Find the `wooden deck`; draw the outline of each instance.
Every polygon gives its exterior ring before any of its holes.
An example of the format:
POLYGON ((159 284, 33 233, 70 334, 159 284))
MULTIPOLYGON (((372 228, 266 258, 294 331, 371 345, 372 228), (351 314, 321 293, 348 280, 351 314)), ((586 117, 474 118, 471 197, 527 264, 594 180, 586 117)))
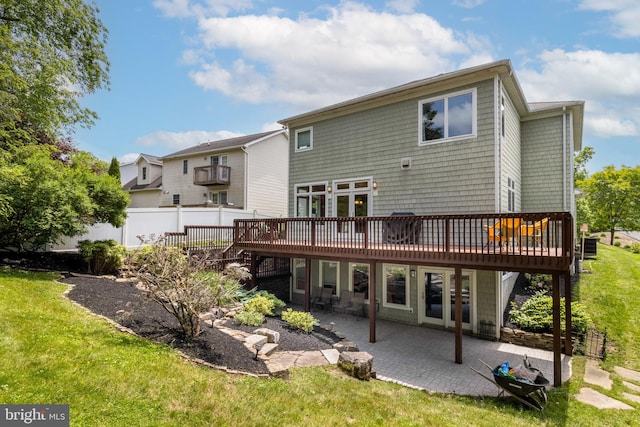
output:
POLYGON ((337 218, 293 218, 237 220, 235 224, 234 243, 236 247, 263 255, 283 256, 371 262, 371 261, 423 265, 455 266, 465 268, 548 273, 564 273, 569 270, 573 260, 573 221, 570 214, 563 212, 549 213, 455 215, 439 216, 408 216, 337 218), (546 217, 544 229, 533 235, 525 231, 540 223, 546 217), (496 224, 503 224, 497 231, 496 224))

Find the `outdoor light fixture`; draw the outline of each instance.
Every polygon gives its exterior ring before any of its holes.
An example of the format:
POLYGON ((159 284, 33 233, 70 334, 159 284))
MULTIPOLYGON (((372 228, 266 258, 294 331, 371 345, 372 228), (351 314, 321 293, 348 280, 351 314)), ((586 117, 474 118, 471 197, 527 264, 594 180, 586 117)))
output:
POLYGON ((413 278, 417 277, 416 276, 416 270, 412 269, 411 271, 410 269, 410 276, 413 278))
POLYGON ((332 187, 329 185, 327 188, 327 192, 330 193, 332 192, 332 187))
POLYGON ((377 181, 374 180, 372 183, 372 187, 375 191, 376 190, 378 189, 378 185, 377 181))

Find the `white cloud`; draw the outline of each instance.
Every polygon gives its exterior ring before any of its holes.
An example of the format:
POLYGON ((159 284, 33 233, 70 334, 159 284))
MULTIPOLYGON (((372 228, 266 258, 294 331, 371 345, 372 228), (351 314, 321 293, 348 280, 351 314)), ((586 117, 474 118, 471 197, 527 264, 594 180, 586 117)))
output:
POLYGON ((409 13, 413 12, 418 4, 418 0, 391 0, 386 2, 386 7, 392 10, 402 13, 409 13))
POLYGON ((637 24, 640 22, 640 2, 637 0, 609 0, 605 1, 599 0, 583 0, 580 5, 581 9, 586 10, 603 11, 610 12, 610 19, 613 26, 612 31, 615 36, 622 38, 635 38, 640 37, 640 25, 637 24))
POLYGON ((157 8, 161 10, 166 17, 176 17, 180 18, 206 15, 225 16, 234 11, 243 11, 253 8, 253 0, 206 0, 202 1, 192 0, 154 0, 153 5, 157 8))
POLYGON ((128 153, 119 157, 118 160, 121 165, 124 164, 133 162, 137 159, 140 154, 141 153, 128 153))
POLYGON ((232 98, 255 103, 272 102, 284 102, 296 105, 300 108, 314 108, 458 68, 455 57, 466 57, 473 52, 473 65, 491 58, 489 42, 479 38, 462 35, 442 26, 430 16, 418 13, 398 15, 387 12, 379 12, 361 3, 342 2, 336 7, 326 7, 326 14, 322 19, 303 15, 295 19, 270 15, 245 15, 227 18, 201 16, 198 25, 202 46, 210 51, 238 52, 236 58, 227 61, 219 54, 213 62, 202 56, 196 62, 191 51, 187 56, 190 62, 203 64, 191 71, 190 76, 196 84, 206 89, 220 92, 232 98))
POLYGON ((283 129, 282 125, 276 122, 272 122, 268 123, 265 123, 262 125, 261 132, 265 132, 279 130, 283 129))
POLYGON ((484 0, 453 0, 452 3, 453 5, 469 9, 477 7, 481 5, 486 1, 484 0))
POLYGON ((155 150, 164 152, 168 151, 172 152, 195 146, 201 143, 218 140, 231 138, 244 135, 242 134, 229 131, 200 131, 195 130, 191 131, 181 132, 157 131, 144 135, 136 139, 134 144, 147 147, 154 147, 155 150))
POLYGON ((638 136, 640 132, 640 109, 637 105, 640 94, 640 73, 629 72, 640 69, 640 54, 609 53, 595 50, 583 50, 570 52, 558 49, 551 51, 545 51, 539 57, 540 70, 528 68, 516 71, 528 101, 554 101, 585 100, 585 129, 600 137, 625 136, 638 136))

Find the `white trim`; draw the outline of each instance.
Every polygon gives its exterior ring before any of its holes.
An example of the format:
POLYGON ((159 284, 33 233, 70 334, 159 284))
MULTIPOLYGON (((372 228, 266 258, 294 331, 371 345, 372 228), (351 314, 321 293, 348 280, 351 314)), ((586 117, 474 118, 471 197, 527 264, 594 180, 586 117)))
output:
POLYGON ((385 263, 383 263, 382 272, 382 302, 382 306, 386 308, 390 308, 404 310, 412 310, 410 298, 410 288, 411 284, 410 277, 410 270, 408 265, 385 263), (388 267, 400 269, 405 269, 405 304, 390 303, 386 301, 387 288, 386 271, 388 267))
POLYGON ((418 101, 418 146, 425 146, 452 141, 476 138, 477 136, 477 88, 473 88, 449 93, 439 96, 425 99, 418 101), (472 97, 471 102, 471 122, 472 128, 470 134, 461 135, 452 137, 445 136, 440 139, 424 141, 422 133, 423 131, 423 115, 422 108, 424 104, 435 101, 443 100, 445 105, 444 119, 445 121, 443 127, 446 135, 448 131, 449 116, 448 111, 448 100, 454 97, 467 94, 471 94, 472 97))
POLYGON ((339 296, 341 291, 340 280, 340 267, 341 261, 325 260, 320 260, 319 265, 319 284, 320 288, 324 288, 323 275, 323 270, 324 272, 323 266, 328 263, 336 265, 336 272, 335 295, 339 296))
MULTIPOLYGON (((291 260, 292 260, 291 265, 291 279, 290 294, 294 293, 296 294, 300 294, 304 295, 305 291, 304 289, 300 290, 301 289, 297 289, 297 279, 295 262, 294 260, 298 259, 304 261, 302 262, 306 262, 304 258, 298 258, 292 257, 291 260)), ((306 278, 306 271, 305 273, 305 280, 306 278)), ((291 295, 290 298, 291 300, 291 295)))
POLYGON ((302 152, 309 151, 313 149, 313 126, 308 126, 310 127, 299 128, 301 129, 296 129, 294 137, 294 146, 295 152, 302 152), (298 146, 298 134, 300 133, 307 132, 307 130, 310 134, 310 138, 309 145, 308 147, 300 148, 298 146))

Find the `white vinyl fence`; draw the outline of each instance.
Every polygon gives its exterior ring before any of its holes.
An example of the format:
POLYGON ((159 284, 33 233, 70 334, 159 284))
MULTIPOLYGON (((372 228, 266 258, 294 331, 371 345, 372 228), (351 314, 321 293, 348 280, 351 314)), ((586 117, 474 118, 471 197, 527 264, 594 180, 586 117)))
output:
POLYGON ((82 240, 101 240, 112 239, 128 248, 138 247, 141 243, 137 236, 142 235, 148 238, 152 234, 158 236, 166 232, 182 232, 185 225, 199 225, 232 226, 235 219, 263 218, 273 218, 279 216, 250 211, 218 207, 212 208, 177 208, 129 208, 127 218, 123 227, 117 228, 107 224, 97 224, 88 228, 88 232, 83 235, 65 239, 59 244, 50 246, 48 250, 56 251, 77 249, 78 242, 82 240))

